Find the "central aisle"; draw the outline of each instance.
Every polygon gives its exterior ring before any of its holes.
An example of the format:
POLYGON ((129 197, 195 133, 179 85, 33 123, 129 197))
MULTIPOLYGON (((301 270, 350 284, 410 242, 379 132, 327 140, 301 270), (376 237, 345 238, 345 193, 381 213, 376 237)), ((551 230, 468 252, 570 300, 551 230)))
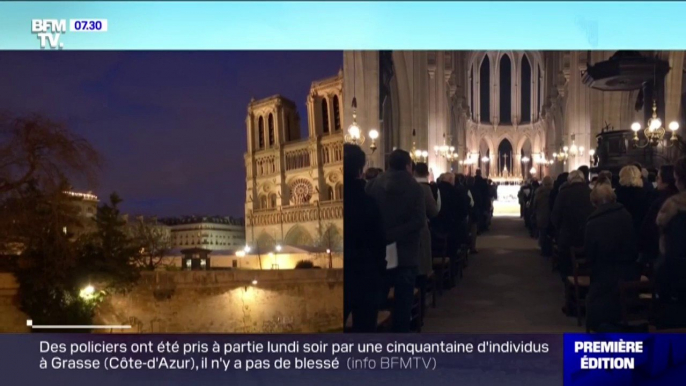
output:
POLYGON ((564 298, 564 289, 557 272, 551 272, 551 261, 540 256, 536 241, 529 236, 520 217, 496 217, 493 221, 490 231, 479 236, 477 243, 479 254, 471 255, 463 278, 456 287, 444 293, 443 297, 439 297, 437 308, 429 308, 422 331, 428 333, 531 333, 584 332, 583 327, 577 327, 575 318, 566 317, 561 311, 564 298))

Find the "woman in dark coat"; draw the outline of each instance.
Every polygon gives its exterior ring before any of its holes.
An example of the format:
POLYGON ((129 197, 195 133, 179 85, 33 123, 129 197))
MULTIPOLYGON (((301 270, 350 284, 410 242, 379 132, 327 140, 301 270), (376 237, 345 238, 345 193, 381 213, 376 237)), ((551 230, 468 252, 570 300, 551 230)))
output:
POLYGON ((386 246, 380 211, 375 201, 366 194, 362 170, 365 164, 365 154, 358 146, 350 144, 344 144, 344 197, 351 205, 344 206, 344 324, 352 312, 353 323, 352 332, 375 332, 379 305, 378 301, 382 288, 381 284, 386 270, 386 246))
POLYGON ((556 237, 560 255, 559 266, 560 273, 564 282, 572 271, 570 251, 574 248, 582 248, 584 245, 584 231, 588 217, 593 211, 593 207, 590 200, 590 189, 581 171, 576 170, 569 173, 568 180, 561 188, 555 200, 555 204, 551 213, 551 221, 557 232, 556 237))
POLYGON ((587 314, 586 319, 587 329, 594 331, 611 331, 620 330, 619 325, 621 318, 621 306, 619 284, 624 281, 635 281, 640 279, 640 271, 636 261, 637 257, 636 236, 629 212, 620 204, 616 202, 616 197, 610 186, 606 184, 600 184, 591 192, 591 200, 596 209, 589 217, 586 225, 585 236, 585 251, 591 271, 589 292, 587 296, 587 314))
POLYGON ((671 165, 662 165, 658 171, 656 180, 657 184, 656 189, 657 193, 645 216, 641 226, 639 242, 639 251, 642 256, 642 262, 646 263, 653 262, 659 257, 659 243, 660 231, 656 222, 658 213, 666 200, 670 197, 678 193, 674 176, 674 167, 671 165))
POLYGON ((640 169, 633 165, 628 165, 621 169, 619 175, 619 186, 617 186, 615 192, 618 203, 622 204, 631 215, 634 229, 638 235, 649 205, 649 196, 647 192, 643 187, 643 179, 640 169))

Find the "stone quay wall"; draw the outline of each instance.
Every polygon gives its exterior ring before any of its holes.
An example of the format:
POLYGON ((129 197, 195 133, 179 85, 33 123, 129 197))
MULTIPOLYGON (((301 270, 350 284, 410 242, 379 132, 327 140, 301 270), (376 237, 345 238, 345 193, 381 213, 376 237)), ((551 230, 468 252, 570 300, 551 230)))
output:
MULTIPOLYGON (((101 325, 132 325, 131 330, 102 330, 98 332, 149 333, 313 333, 343 330, 343 269, 295 269, 288 270, 159 271, 144 272, 136 286, 129 293, 110 294, 99 307, 93 323, 101 325)), ((27 332, 26 317, 17 307, 17 296, 18 284, 11 273, 0 273, 0 332, 27 332)))

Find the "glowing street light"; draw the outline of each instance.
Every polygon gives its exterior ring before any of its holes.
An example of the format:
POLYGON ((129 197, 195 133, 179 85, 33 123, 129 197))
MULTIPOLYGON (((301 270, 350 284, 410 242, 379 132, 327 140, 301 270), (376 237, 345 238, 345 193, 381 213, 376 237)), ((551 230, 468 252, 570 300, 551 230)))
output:
POLYGON ((88 285, 82 289, 81 290, 79 294, 80 297, 87 300, 91 298, 95 292, 95 290, 93 286, 92 285, 88 285))

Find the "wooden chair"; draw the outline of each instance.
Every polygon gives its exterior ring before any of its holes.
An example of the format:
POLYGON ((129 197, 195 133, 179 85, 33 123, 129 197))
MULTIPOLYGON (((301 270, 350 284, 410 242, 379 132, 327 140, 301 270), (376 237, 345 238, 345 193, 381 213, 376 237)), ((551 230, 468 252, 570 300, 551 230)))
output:
POLYGON ((638 322, 641 323, 648 323, 652 320, 654 295, 652 285, 646 276, 642 276, 639 281, 623 282, 619 283, 620 299, 622 314, 621 323, 627 325, 638 322))
MULTIPOLYGON (((387 310, 380 310, 377 315, 377 331, 381 332, 382 331, 386 331, 390 330, 391 320, 391 312, 387 310)), ((347 318, 344 331, 347 332, 352 332, 352 322, 353 324, 352 314, 347 318)))
POLYGON ((590 269, 584 257, 583 249, 577 248, 572 248, 569 258, 571 259, 572 269, 572 275, 568 276, 566 282, 566 299, 573 299, 576 311, 577 323, 578 327, 582 325, 583 313, 586 309, 585 305, 586 295, 590 286, 590 269))
MULTIPOLYGON (((412 309, 411 316, 411 325, 417 332, 421 331, 424 316, 421 310, 421 298, 419 290, 420 289, 414 288, 412 309)), ((387 299, 388 303, 392 307, 395 297, 394 288, 390 289, 387 299)))
POLYGON ((431 271, 427 276, 427 281, 426 290, 427 294, 431 293, 432 303, 432 308, 436 308, 437 292, 436 276, 434 271, 431 271))
POLYGON ((435 273, 435 286, 439 294, 442 295, 445 288, 449 288, 450 284, 450 262, 447 253, 447 238, 439 236, 432 232, 432 259, 433 270, 435 273))

